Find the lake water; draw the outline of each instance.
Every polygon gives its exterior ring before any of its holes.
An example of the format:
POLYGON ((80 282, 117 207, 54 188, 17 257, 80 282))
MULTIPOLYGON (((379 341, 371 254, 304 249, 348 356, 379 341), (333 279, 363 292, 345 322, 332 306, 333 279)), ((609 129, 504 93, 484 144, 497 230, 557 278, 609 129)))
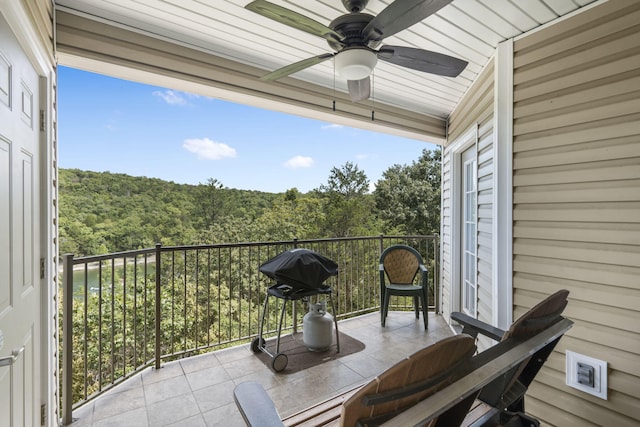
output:
MULTIPOLYGON (((75 269, 73 273, 73 284, 74 294, 75 298, 84 296, 85 280, 85 269, 75 269)), ((100 271, 98 267, 87 268, 87 276, 86 285, 90 293, 91 292, 98 292, 100 285, 100 271)), ((104 291, 111 287, 111 277, 106 273, 110 272, 110 267, 103 266, 102 271, 102 287, 104 291)), ((155 262, 147 262, 147 275, 151 275, 155 274, 155 262)), ((141 281, 144 271, 144 265, 138 265, 137 272, 138 280, 141 281)), ((133 279, 132 266, 130 265, 127 274, 127 283, 133 283, 133 279)), ((123 275, 122 266, 115 266, 116 275, 121 278, 123 275)))

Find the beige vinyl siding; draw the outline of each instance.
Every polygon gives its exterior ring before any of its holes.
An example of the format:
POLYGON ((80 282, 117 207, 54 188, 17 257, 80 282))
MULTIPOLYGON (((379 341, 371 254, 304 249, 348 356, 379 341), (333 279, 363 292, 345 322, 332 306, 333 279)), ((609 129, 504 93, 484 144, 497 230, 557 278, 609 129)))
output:
POLYGON ((206 51, 180 45, 146 34, 141 31, 112 25, 58 10, 56 22, 56 38, 57 54, 60 64, 125 79, 189 92, 287 113, 305 116, 330 122, 437 143, 442 142, 445 136, 445 119, 408 111, 394 106, 372 101, 351 102, 348 94, 293 78, 285 84, 259 80, 265 70, 214 55, 206 51))
POLYGON ((527 410, 550 426, 637 426, 640 422, 640 28, 640 2, 616 0, 600 5, 553 26, 516 41, 514 45, 514 247, 514 319, 554 290, 565 288, 570 291, 570 301, 566 313, 576 324, 564 337, 529 391, 527 410), (608 397, 606 401, 565 386, 565 350, 569 350, 608 361, 608 397))
POLYGON ((452 143, 465 132, 474 124, 483 122, 493 115, 494 67, 495 63, 492 58, 450 116, 448 127, 447 144, 452 143))
POLYGON ((441 240, 440 238, 441 250, 440 258, 441 264, 440 279, 442 294, 441 305, 440 310, 444 318, 449 322, 450 318, 452 302, 451 288, 452 264, 452 249, 451 245, 452 233, 452 197, 451 156, 450 149, 445 147, 442 154, 441 203, 441 240))
MULTIPOLYGON (((461 200, 453 195, 452 183, 460 179, 452 176, 452 164, 455 156, 461 154, 452 152, 451 145, 473 126, 478 127, 477 160, 478 171, 477 180, 477 210, 478 214, 477 233, 477 288, 478 292, 477 313, 478 318, 491 324, 492 314, 492 227, 493 161, 494 124, 493 116, 494 106, 493 95, 494 63, 492 59, 465 96, 458 109, 453 112, 450 118, 448 143, 445 147, 443 153, 442 178, 442 212, 441 221, 443 312, 444 319, 449 319, 452 304, 451 287, 456 286, 459 290, 460 283, 451 283, 452 268, 459 268, 459 262, 455 261, 451 243, 453 228, 453 208, 460 205, 461 200)), ((490 344, 483 341, 479 345, 482 349, 490 344)))

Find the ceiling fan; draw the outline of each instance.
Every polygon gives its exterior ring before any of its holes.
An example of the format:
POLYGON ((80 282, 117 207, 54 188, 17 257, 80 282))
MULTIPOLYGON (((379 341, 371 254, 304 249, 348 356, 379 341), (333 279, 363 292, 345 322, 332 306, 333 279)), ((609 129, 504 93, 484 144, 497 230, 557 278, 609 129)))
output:
POLYGON ((262 77, 262 80, 273 81, 320 63, 334 57, 336 72, 347 80, 350 97, 355 103, 369 98, 371 86, 370 75, 377 63, 378 59, 415 70, 450 77, 455 77, 462 73, 468 62, 448 55, 416 48, 387 45, 378 47, 384 38, 391 36, 423 20, 453 0, 396 0, 390 4, 376 16, 362 12, 369 0, 341 0, 348 13, 333 20, 328 26, 296 12, 265 0, 255 0, 245 6, 245 8, 266 17, 289 26, 325 39, 334 52, 321 54, 292 64, 276 70, 262 77))

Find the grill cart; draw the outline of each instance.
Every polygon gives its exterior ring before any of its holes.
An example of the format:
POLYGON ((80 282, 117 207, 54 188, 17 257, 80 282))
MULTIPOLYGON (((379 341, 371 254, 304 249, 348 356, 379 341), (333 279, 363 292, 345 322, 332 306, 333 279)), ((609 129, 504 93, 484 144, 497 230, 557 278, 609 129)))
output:
POLYGON ((288 363, 288 358, 286 354, 280 352, 280 341, 282 325, 287 302, 301 300, 308 302, 309 297, 317 295, 327 295, 331 305, 335 327, 337 351, 340 352, 338 329, 335 306, 332 296, 332 288, 323 284, 327 279, 338 274, 338 267, 335 262, 309 249, 295 248, 281 253, 260 266, 259 271, 275 281, 276 283, 268 288, 260 323, 258 336, 252 341, 251 346, 252 351, 256 352, 260 351, 272 357, 271 366, 274 371, 279 372, 285 369, 288 363), (275 352, 270 352, 263 337, 263 333, 269 299, 271 296, 284 300, 282 305, 275 344, 275 352))

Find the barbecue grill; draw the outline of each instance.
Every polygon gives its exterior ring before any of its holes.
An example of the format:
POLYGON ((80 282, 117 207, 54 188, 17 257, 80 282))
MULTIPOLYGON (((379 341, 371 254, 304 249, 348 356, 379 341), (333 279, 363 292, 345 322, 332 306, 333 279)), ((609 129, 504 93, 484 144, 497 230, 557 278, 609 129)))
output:
POLYGON ((295 301, 302 300, 307 303, 312 295, 326 295, 330 302, 333 314, 336 336, 337 351, 340 351, 337 320, 335 307, 332 295, 332 288, 323 284, 327 279, 338 274, 338 267, 335 262, 311 250, 302 248, 296 248, 281 253, 261 265, 258 270, 276 282, 268 288, 260 323, 258 336, 251 342, 251 349, 256 353, 260 351, 271 357, 271 366, 274 371, 279 372, 285 369, 288 363, 288 358, 286 354, 280 352, 280 342, 282 326, 287 301, 295 301), (278 327, 274 353, 267 348, 263 335, 265 321, 268 308, 268 303, 271 296, 283 300, 278 327))

